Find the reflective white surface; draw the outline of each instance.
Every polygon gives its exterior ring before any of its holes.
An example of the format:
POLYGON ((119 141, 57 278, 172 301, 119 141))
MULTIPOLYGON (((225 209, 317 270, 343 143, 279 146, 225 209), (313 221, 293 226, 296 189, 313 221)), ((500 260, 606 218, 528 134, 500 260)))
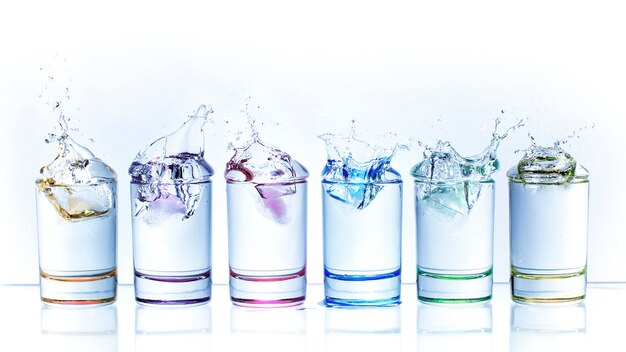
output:
POLYGON ((185 308, 151 308, 135 305, 132 286, 120 286, 118 301, 114 305, 98 308, 52 308, 41 305, 37 286, 0 286, 0 349, 5 350, 89 351, 367 351, 588 351, 620 350, 626 310, 626 284, 590 284, 586 303, 577 305, 540 307, 515 304, 509 299, 509 285, 497 284, 494 288, 494 300, 488 305, 451 308, 418 304, 415 295, 416 285, 403 285, 403 303, 397 307, 378 309, 347 309, 325 308, 319 304, 323 296, 323 286, 313 285, 308 286, 308 299, 303 307, 267 310, 258 310, 235 307, 230 304, 227 285, 216 285, 212 302, 208 305, 185 308))

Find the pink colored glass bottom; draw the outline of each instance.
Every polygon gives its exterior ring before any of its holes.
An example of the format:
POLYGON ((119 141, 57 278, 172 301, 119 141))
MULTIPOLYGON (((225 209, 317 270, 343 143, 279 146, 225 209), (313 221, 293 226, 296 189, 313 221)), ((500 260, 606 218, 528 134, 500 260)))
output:
POLYGON ((249 307, 288 307, 300 305, 304 302, 306 294, 306 269, 304 268, 294 273, 289 274, 261 276, 242 275, 237 273, 231 267, 230 276, 230 285, 231 299, 234 305, 249 307))

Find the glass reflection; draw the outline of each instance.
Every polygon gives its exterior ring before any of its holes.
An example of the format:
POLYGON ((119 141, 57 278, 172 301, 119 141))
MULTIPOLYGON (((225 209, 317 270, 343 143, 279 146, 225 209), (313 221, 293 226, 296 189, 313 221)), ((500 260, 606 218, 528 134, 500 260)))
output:
POLYGON ((136 351, 153 351, 157 350, 184 351, 212 351, 211 343, 212 313, 210 305, 206 305, 187 307, 152 307, 137 305, 135 312, 135 347, 136 351))
POLYGON ((492 330, 492 304, 478 305, 471 305, 447 306, 419 304, 418 309, 418 316, 417 329, 418 333, 417 342, 418 351, 450 351, 454 350, 465 351, 492 351, 493 347, 492 330))
POLYGON ((586 351, 586 308, 583 302, 575 305, 550 306, 528 305, 512 304, 511 309, 511 324, 509 346, 510 351, 514 352, 523 351, 553 351, 557 350, 568 351, 586 351))
POLYGON ((325 308, 325 351, 340 351, 345 352, 348 345, 351 350, 361 350, 396 351, 401 349, 401 313, 400 306, 392 307, 366 308, 325 308))
POLYGON ((246 308, 232 305, 230 312, 231 349, 238 351, 273 351, 273 352, 306 350, 307 345, 306 334, 306 311, 303 307, 271 309, 246 308))
POLYGON ((60 350, 69 352, 76 351, 91 351, 95 352, 102 351, 118 351, 118 329, 117 306, 109 306, 88 308, 80 307, 41 306, 41 329, 42 345, 48 350, 60 350))

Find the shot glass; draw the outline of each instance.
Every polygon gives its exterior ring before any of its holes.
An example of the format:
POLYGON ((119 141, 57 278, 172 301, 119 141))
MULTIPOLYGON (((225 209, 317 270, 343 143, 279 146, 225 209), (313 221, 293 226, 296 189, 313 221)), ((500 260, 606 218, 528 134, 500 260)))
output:
POLYGON ((494 225, 494 194, 495 184, 493 180, 471 182, 467 181, 447 183, 437 183, 415 178, 416 199, 417 253, 417 277, 418 299, 426 303, 478 303, 490 301, 492 294, 493 231, 494 225))
POLYGON ((200 181, 188 181, 165 183, 131 183, 133 247, 135 293, 137 302, 146 305, 192 305, 209 302, 211 295, 211 208, 212 184, 208 177, 200 181), (151 198, 145 199, 144 194, 149 194, 151 198), (191 206, 195 209, 190 213, 191 206))
POLYGON ((402 180, 394 170, 390 169, 388 173, 395 176, 385 182, 345 183, 323 180, 323 228, 325 303, 331 306, 392 306, 400 303, 401 243, 402 221, 402 180), (348 200, 360 199, 357 206, 348 200))
POLYGON ((115 302, 117 287, 116 250, 117 225, 116 188, 116 180, 113 178, 95 183, 71 185, 52 185, 42 186, 41 180, 37 181, 36 201, 39 254, 41 300, 46 304, 59 305, 105 305, 115 302))
POLYGON ((520 303, 551 303, 578 302, 585 298, 586 290, 589 183, 587 171, 579 167, 577 174, 565 182, 556 182, 548 178, 521 178, 516 167, 509 172, 510 239, 511 275, 512 299, 520 303))
POLYGON ((229 247, 230 287, 231 300, 235 305, 253 307, 284 307, 298 305, 305 301, 306 289, 306 272, 307 184, 304 176, 293 180, 274 183, 261 183, 227 180, 228 243, 229 247))

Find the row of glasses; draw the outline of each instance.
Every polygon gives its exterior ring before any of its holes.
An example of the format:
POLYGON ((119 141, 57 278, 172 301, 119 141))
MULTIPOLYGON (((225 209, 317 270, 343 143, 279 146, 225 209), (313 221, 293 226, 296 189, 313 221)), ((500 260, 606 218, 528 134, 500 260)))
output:
MULTIPOLYGON (((513 300, 521 303, 576 302, 584 299, 586 287, 587 231, 589 181, 587 172, 576 172, 568 182, 536 182, 521 175, 515 167, 509 174, 511 280, 513 300)), ((286 183, 268 184, 228 181, 229 248, 231 296, 233 304, 258 307, 277 307, 298 305, 304 301, 306 289, 306 176, 301 175, 286 183), (286 215, 278 220, 269 216, 254 216, 269 210, 286 215), (295 188, 296 192, 285 192, 286 188, 295 188)), ((476 183, 433 184, 421 179, 415 179, 416 198, 418 299, 424 303, 485 303, 491 299, 495 182, 491 179, 476 183), (438 192, 479 192, 480 196, 468 213, 452 212, 432 197, 420 197, 425 188, 437 187, 438 192)), ((161 204, 151 203, 152 211, 147 219, 140 219, 141 212, 133 203, 133 232, 136 298, 139 303, 150 305, 180 305, 201 304, 210 300, 211 291, 211 180, 207 176, 200 181, 179 182, 174 185, 132 184, 133 199, 137 198, 141 188, 161 187, 160 193, 169 192, 173 197, 163 197, 161 204), (172 212, 185 209, 176 195, 181 190, 196 196, 193 216, 171 216, 172 212)), ((377 194, 365 211, 349 207, 326 191, 329 184, 323 183, 325 303, 332 306, 388 306, 400 303, 401 224, 402 220, 402 182, 398 173, 391 169, 395 179, 377 184, 346 184, 347 188, 375 187, 377 194)), ((59 217, 44 195, 39 193, 37 199, 40 264, 43 273, 62 272, 64 280, 41 277, 41 296, 44 303, 67 305, 108 304, 115 300, 116 226, 111 226, 116 220, 116 206, 103 217, 70 220, 59 217), (95 275, 90 279, 90 272, 113 272, 109 276, 95 275), (84 235, 77 239, 76 231, 84 235)), ((115 192, 115 181, 109 186, 115 192)))

